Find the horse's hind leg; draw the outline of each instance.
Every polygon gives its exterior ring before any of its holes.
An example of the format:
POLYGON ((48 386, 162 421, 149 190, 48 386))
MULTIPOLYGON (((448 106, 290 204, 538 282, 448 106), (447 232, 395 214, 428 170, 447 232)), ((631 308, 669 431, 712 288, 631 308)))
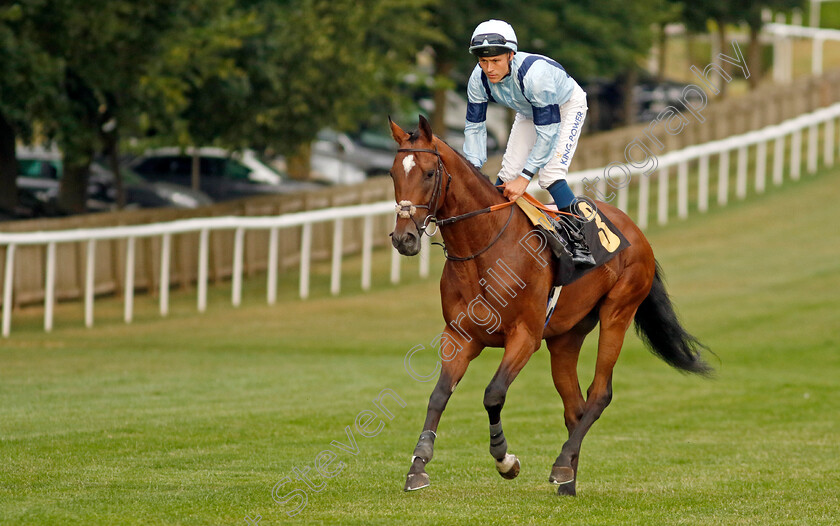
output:
POLYGON ((506 342, 502 361, 496 373, 485 391, 484 404, 488 414, 490 427, 490 453, 496 461, 496 467, 502 477, 508 479, 514 478, 518 475, 520 466, 519 460, 513 455, 507 453, 507 443, 502 429, 501 414, 508 388, 533 354, 539 347, 541 339, 533 335, 525 326, 511 334, 506 342))
POLYGON ((609 404, 612 397, 612 373, 620 353, 626 331, 637 308, 625 298, 617 302, 608 295, 607 299, 600 308, 599 316, 600 324, 598 351, 594 379, 587 392, 587 396, 581 416, 570 431, 569 439, 564 443, 560 454, 556 459, 552 473, 555 483, 559 484, 558 495, 575 495, 575 484, 578 462, 582 441, 588 431, 609 404))
POLYGON ((441 336, 440 344, 442 357, 441 364, 441 370, 437 383, 430 396, 424 426, 413 454, 411 467, 408 473, 404 491, 410 491, 420 489, 430 485, 430 479, 425 470, 425 465, 432 459, 436 434, 442 413, 455 388, 465 373, 470 361, 480 353, 481 347, 472 342, 466 343, 450 358, 448 352, 452 350, 453 342, 462 343, 461 339, 447 328, 441 336))
MULTIPOLYGON (((576 328, 564 334, 547 340, 547 345, 551 358, 551 371, 555 387, 562 399, 564 406, 564 419, 569 435, 571 435, 584 413, 585 400, 581 392, 577 371, 578 360, 581 346, 591 327, 584 328, 576 328)), ((553 466, 549 479, 552 483, 570 486, 564 489, 571 494, 575 494, 575 482, 578 457, 574 456, 571 460, 569 466, 553 466)))

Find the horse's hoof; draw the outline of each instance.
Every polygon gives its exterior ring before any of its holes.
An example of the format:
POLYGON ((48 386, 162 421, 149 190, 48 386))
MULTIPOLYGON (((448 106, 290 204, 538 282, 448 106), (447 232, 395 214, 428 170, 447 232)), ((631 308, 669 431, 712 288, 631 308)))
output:
POLYGON ((496 461, 496 466, 498 471, 503 478, 509 480, 516 478, 519 474, 521 465, 519 459, 513 455, 507 453, 502 461, 496 461))
POLYGON ((559 485, 564 485, 575 482, 575 473, 573 468, 569 467, 553 466, 552 471, 549 478, 549 482, 559 485))
POLYGON ((428 474, 424 472, 419 473, 408 473, 406 483, 403 491, 412 491, 421 489, 426 487, 430 485, 430 479, 428 474))
POLYGON ((558 487, 557 494, 561 496, 576 496, 576 483, 575 479, 570 481, 559 485, 558 487))

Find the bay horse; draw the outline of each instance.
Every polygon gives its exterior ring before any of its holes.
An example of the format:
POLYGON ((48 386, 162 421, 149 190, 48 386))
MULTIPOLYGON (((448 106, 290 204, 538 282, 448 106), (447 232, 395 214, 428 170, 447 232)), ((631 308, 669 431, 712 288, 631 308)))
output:
MULTIPOLYGON (((483 401, 490 423, 490 452, 502 477, 511 479, 519 475, 520 461, 508 452, 500 418, 509 386, 545 339, 548 348, 554 385, 562 398, 568 436, 551 470, 549 481, 558 485, 558 495, 575 495, 579 454, 583 438, 611 401, 613 370, 630 324, 635 318, 636 330, 654 353, 678 370, 706 375, 712 371, 700 354, 705 347, 681 326, 664 286, 660 269, 647 239, 627 215, 606 203, 595 202, 598 212, 607 216, 631 244, 604 264, 561 289, 557 307, 546 322, 546 301, 553 284, 553 265, 544 265, 520 243, 535 228, 518 206, 505 206, 508 202, 486 176, 432 132, 429 122, 421 116, 418 129, 409 134, 389 119, 392 136, 399 146, 390 174, 394 183, 397 217, 391 243, 402 254, 410 257, 419 253, 421 237, 434 221, 442 234, 447 258, 439 284, 445 328, 436 341, 441 363, 439 378, 430 396, 425 422, 412 458, 404 490, 417 490, 431 484, 425 467, 431 461, 439 421, 449 399, 470 363, 486 347, 504 347, 501 363, 485 391, 483 401), (583 397, 577 374, 578 357, 585 336, 600 323, 594 379, 583 397)), ((540 258, 551 261, 550 249, 542 245, 540 258)))

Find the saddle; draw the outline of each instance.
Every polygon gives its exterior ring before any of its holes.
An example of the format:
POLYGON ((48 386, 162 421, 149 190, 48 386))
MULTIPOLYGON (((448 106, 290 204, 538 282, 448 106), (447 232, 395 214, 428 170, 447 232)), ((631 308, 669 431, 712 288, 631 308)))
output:
POLYGON ((593 209, 592 205, 584 201, 577 202, 573 207, 580 219, 572 218, 561 212, 548 208, 531 195, 525 194, 515 202, 525 213, 534 225, 541 239, 528 238, 526 249, 541 249, 546 245, 551 248, 554 259, 554 286, 560 286, 569 284, 609 261, 617 254, 629 246, 629 242, 607 217, 593 209), (596 267, 581 269, 575 267, 567 248, 570 244, 568 231, 573 228, 580 229, 596 263, 596 267), (545 243, 538 247, 536 243, 545 243))

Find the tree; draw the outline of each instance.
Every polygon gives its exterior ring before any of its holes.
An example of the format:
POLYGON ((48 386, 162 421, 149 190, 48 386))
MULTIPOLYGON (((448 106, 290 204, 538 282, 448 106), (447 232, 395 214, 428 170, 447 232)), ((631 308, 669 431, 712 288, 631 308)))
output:
POLYGON ((241 46, 240 33, 228 30, 241 28, 234 0, 149 0, 142 2, 127 0, 97 0, 81 3, 70 0, 60 0, 66 17, 55 24, 55 51, 64 57, 71 82, 67 83, 67 95, 75 88, 76 94, 67 99, 63 115, 74 116, 59 127, 59 141, 65 154, 69 178, 61 193, 60 204, 67 209, 77 210, 86 188, 86 169, 98 143, 103 144, 112 161, 111 165, 118 176, 117 148, 120 130, 125 129, 136 134, 142 133, 149 120, 141 121, 141 117, 160 117, 153 125, 160 127, 174 111, 185 104, 188 89, 230 65, 221 52, 241 46), (179 82, 171 82, 173 75, 166 76, 160 65, 177 68, 179 82))
POLYGON ((17 183, 18 168, 15 153, 17 139, 30 140, 33 133, 33 116, 45 116, 47 102, 57 94, 59 81, 59 64, 32 40, 33 27, 24 16, 24 8, 18 3, 0 8, 0 54, 3 58, 3 73, 0 77, 0 210, 13 214, 17 205, 17 183))
POLYGON ((244 40, 243 47, 234 54, 235 62, 248 78, 229 77, 217 79, 191 94, 191 106, 186 113, 192 119, 210 107, 223 108, 222 114, 236 115, 234 120, 210 125, 216 128, 224 142, 271 149, 286 154, 292 163, 289 172, 298 177, 308 177, 308 148, 318 131, 326 127, 351 130, 368 117, 374 102, 391 99, 400 80, 412 67, 418 43, 435 37, 427 28, 428 14, 425 8, 429 0, 289 0, 281 3, 271 0, 253 0, 242 4, 254 11, 263 28, 262 32, 244 40))
POLYGON ((662 4, 660 13, 655 22, 657 31, 655 36, 657 49, 657 57, 658 61, 656 69, 656 80, 660 82, 664 81, 666 69, 668 53, 666 27, 669 24, 679 22, 682 16, 682 4, 677 0, 668 0, 662 4))
MULTIPOLYGON (((16 32, 19 51, 15 56, 24 68, 16 93, 26 94, 25 83, 34 84, 44 72, 53 73, 55 89, 45 97, 45 109, 35 112, 31 103, 26 108, 16 103, 18 123, 38 122, 45 133, 56 140, 64 156, 64 172, 59 191, 59 208, 66 212, 81 212, 85 210, 89 166, 96 152, 104 151, 109 157, 120 188, 118 153, 121 129, 140 134, 148 125, 150 116, 168 116, 186 104, 187 83, 171 83, 172 77, 161 76, 160 64, 178 64, 180 78, 199 81, 211 75, 206 70, 227 66, 225 59, 202 60, 225 49, 241 45, 238 33, 224 34, 221 30, 242 25, 236 17, 235 0, 149 0, 142 2, 127 0, 26 0, 15 5, 24 29, 16 32), (31 59, 45 57, 40 63, 31 59)), ((3 45, 8 46, 11 40, 6 38, 3 45)), ((4 109, 9 106, 4 96, 4 109)))
MULTIPOLYGON (((146 105, 142 120, 134 131, 136 135, 147 138, 141 144, 151 143, 182 146, 207 145, 218 143, 229 146, 245 146, 238 124, 244 115, 246 100, 250 93, 249 78, 237 62, 236 55, 242 48, 245 40, 264 33, 264 29, 254 12, 234 0, 215 1, 206 2, 202 9, 191 8, 176 30, 163 35, 160 42, 161 51, 155 62, 150 63, 141 80, 146 105)), ((193 165, 193 187, 198 189, 200 176, 197 153, 193 165)))

